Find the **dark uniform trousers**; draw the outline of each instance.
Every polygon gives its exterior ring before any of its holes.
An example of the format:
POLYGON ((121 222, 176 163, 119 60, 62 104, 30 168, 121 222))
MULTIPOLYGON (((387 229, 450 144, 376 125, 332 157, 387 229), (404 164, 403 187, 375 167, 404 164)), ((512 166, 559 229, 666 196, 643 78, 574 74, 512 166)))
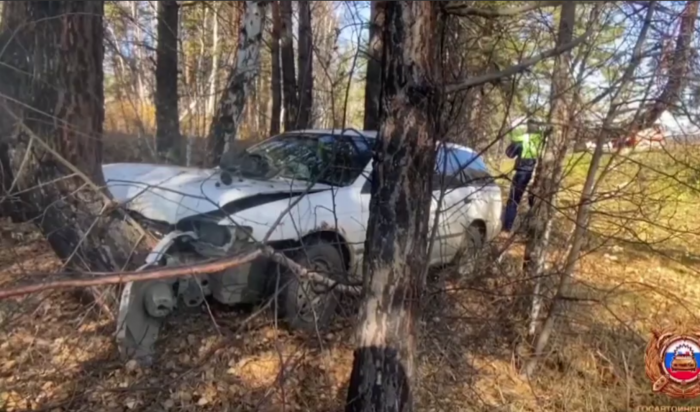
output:
MULTIPOLYGON (((535 159, 523 159, 519 158, 516 164, 516 172, 513 178, 504 216, 503 227, 503 231, 511 231, 515 221, 517 214, 518 207, 533 175, 536 163, 535 159)), ((529 206, 532 207, 534 203, 534 196, 531 192, 528 197, 529 206)))

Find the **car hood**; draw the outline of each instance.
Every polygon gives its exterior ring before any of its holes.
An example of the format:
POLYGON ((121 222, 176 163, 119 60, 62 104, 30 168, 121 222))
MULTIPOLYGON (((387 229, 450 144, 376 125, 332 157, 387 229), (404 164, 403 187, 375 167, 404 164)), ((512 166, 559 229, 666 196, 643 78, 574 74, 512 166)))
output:
MULTIPOLYGON (((218 211, 229 210, 228 206, 239 200, 255 196, 273 194, 282 194, 299 195, 310 191, 314 192, 331 189, 330 185, 316 184, 310 187, 308 182, 279 178, 267 180, 257 180, 233 176, 231 185, 222 184, 220 179, 221 169, 204 169, 136 163, 103 164, 102 168, 107 187, 113 197, 128 209, 139 213, 147 219, 174 224, 187 217, 218 211)), ((252 203, 250 207, 262 205, 265 201, 252 203)))

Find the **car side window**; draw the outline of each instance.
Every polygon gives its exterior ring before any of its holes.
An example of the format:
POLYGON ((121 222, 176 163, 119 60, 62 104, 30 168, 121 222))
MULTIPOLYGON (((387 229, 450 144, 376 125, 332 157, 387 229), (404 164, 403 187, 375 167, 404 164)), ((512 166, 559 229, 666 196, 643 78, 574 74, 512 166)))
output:
POLYGON ((434 181, 435 188, 440 187, 440 176, 444 173, 444 182, 443 186, 449 189, 474 184, 486 183, 492 179, 482 158, 476 152, 458 147, 452 147, 448 148, 442 147, 439 149, 436 167, 437 181, 434 181))
MULTIPOLYGON (((433 190, 440 190, 441 188, 450 189, 493 180, 482 158, 478 156, 475 152, 453 147, 449 148, 442 146, 437 149, 435 167, 433 175, 433 190)), ((371 193, 371 175, 368 175, 366 180, 360 192, 366 194, 371 193)))
POLYGON ((453 148, 447 148, 444 146, 439 146, 436 156, 435 169, 433 176, 433 190, 452 189, 462 186, 462 169, 459 158, 457 157, 456 152, 453 148))

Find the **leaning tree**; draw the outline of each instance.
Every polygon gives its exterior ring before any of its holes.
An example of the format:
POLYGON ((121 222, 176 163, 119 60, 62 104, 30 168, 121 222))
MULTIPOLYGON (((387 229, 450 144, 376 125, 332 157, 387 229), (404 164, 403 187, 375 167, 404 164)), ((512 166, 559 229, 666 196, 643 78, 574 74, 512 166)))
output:
POLYGON ((0 81, 0 126, 3 138, 0 157, 4 181, 3 210, 16 220, 31 220, 37 225, 58 257, 64 261, 68 270, 79 272, 92 271, 109 272, 132 266, 152 240, 141 227, 119 211, 105 189, 101 166, 104 111, 103 76, 103 1, 29 1, 5 3, 2 17, 0 81))

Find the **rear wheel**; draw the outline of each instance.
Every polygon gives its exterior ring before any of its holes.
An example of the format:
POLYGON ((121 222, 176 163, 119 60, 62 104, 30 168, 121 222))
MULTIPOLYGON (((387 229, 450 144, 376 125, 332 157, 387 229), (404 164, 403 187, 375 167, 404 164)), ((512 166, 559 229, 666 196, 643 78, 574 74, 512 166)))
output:
MULTIPOLYGON (((301 279, 289 269, 280 268, 280 280, 279 285, 281 290, 276 299, 278 315, 282 317, 292 329, 297 329, 309 332, 326 329, 332 323, 337 306, 338 300, 337 292, 325 285, 306 278, 301 279)), ((345 267, 341 254, 337 248, 331 244, 322 240, 313 240, 306 243, 304 249, 293 255, 291 259, 302 266, 310 270, 316 271, 332 279, 340 279, 345 271, 345 267)))

